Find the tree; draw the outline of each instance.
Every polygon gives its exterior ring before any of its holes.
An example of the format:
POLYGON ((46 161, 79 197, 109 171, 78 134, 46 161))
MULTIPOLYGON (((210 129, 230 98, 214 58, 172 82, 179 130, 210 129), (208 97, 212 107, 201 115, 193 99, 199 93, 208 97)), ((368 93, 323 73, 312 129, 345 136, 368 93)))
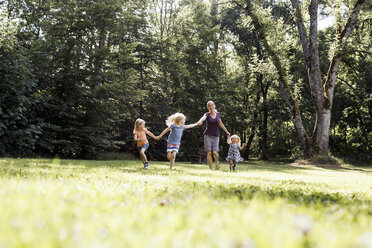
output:
MULTIPOLYGON (((330 135, 330 145, 332 153, 345 157, 353 157, 367 161, 371 160, 372 136, 372 98, 370 97, 372 93, 372 60, 371 51, 372 45, 371 41, 372 19, 367 16, 355 25, 356 32, 350 39, 345 49, 344 55, 340 64, 340 72, 338 76, 339 84, 335 91, 330 135)), ((335 31, 329 28, 323 32, 322 39, 324 40, 335 35, 335 31)))
POLYGON ((0 48, 0 136, 0 155, 10 155, 14 156, 25 155, 30 155, 34 149, 39 135, 41 131, 41 123, 38 122, 34 114, 29 111, 35 103, 33 96, 35 88, 35 80, 28 62, 28 51, 15 42, 9 47, 3 44, 0 48))
MULTIPOLYGON (((323 85, 323 80, 320 69, 319 58, 318 35, 318 16, 319 2, 316 0, 311 0, 310 4, 308 8, 310 22, 308 26, 310 31, 307 33, 301 6, 298 0, 291 0, 295 20, 297 25, 298 33, 301 42, 305 62, 308 73, 308 79, 312 96, 314 101, 315 113, 315 123, 314 130, 311 136, 307 132, 303 123, 300 110, 298 103, 291 90, 289 85, 289 81, 285 66, 280 57, 275 50, 270 44, 267 32, 268 24, 263 21, 256 9, 258 6, 251 1, 247 1, 243 4, 237 1, 232 1, 238 6, 244 9, 245 13, 251 17, 253 26, 258 32, 258 37, 262 43, 265 50, 272 60, 276 68, 281 89, 285 100, 291 112, 292 119, 298 135, 299 139, 304 151, 304 157, 309 158, 318 155, 324 155, 328 156, 329 136, 331 113, 334 92, 339 66, 346 43, 355 25, 356 20, 365 0, 357 0, 353 7, 346 23, 343 29, 338 29, 338 34, 335 38, 335 46, 334 53, 331 54, 330 63, 326 78, 323 85)), ((336 4, 337 8, 341 11, 341 4, 336 4)), ((305 1, 303 4, 309 3, 305 1)))

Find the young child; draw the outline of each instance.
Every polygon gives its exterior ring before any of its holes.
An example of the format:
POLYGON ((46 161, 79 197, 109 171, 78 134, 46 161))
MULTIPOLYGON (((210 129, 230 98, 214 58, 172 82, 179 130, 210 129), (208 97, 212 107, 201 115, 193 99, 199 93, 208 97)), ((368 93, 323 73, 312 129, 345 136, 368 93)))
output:
POLYGON ((153 134, 145 128, 145 121, 141 119, 138 118, 135 122, 133 133, 134 137, 134 141, 138 142, 137 143, 138 150, 143 164, 145 169, 148 169, 150 165, 145 154, 146 151, 149 146, 149 143, 147 139, 146 134, 150 136, 155 139, 156 139, 155 135, 153 134))
POLYGON ((169 131, 171 131, 168 137, 167 152, 167 157, 170 162, 170 169, 174 169, 173 168, 175 161, 176 155, 178 152, 180 145, 183 132, 184 129, 192 128, 198 125, 202 125, 202 121, 200 121, 196 123, 188 125, 185 125, 186 118, 184 114, 180 113, 175 113, 167 118, 166 123, 167 127, 160 135, 156 137, 156 139, 160 139, 163 135, 169 131))
POLYGON ((243 161, 243 159, 240 155, 239 149, 240 150, 241 150, 247 145, 245 144, 241 145, 241 141, 239 136, 235 135, 230 136, 232 137, 228 137, 227 142, 230 146, 226 160, 230 162, 229 163, 230 173, 233 169, 234 172, 236 170, 236 166, 239 161, 243 161))

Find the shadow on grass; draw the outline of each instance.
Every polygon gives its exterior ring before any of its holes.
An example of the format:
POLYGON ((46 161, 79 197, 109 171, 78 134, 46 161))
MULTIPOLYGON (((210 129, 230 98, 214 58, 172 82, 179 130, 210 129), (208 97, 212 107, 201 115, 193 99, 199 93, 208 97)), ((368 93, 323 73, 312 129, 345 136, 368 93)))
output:
MULTIPOLYGON (((331 193, 316 191, 304 192, 299 189, 287 189, 283 187, 259 187, 255 185, 237 185, 234 187, 227 187, 224 185, 214 185, 213 188, 211 186, 210 188, 214 198, 219 198, 223 199, 232 197, 236 197, 240 200, 249 200, 256 196, 259 196, 271 200, 278 198, 284 199, 292 203, 299 204, 309 205, 318 204, 325 206, 333 204, 349 205, 350 206, 357 204, 363 204, 370 205, 372 201, 367 199, 359 198, 357 196, 353 195, 349 197, 341 194, 337 192, 331 193)), ((367 208, 368 215, 372 215, 372 208, 367 208)))
POLYGON ((372 173, 372 167, 368 168, 369 167, 365 168, 361 169, 363 168, 350 167, 352 168, 346 167, 341 169, 345 170, 348 171, 348 170, 353 171, 357 171, 367 173, 372 173))
POLYGON ((218 201, 228 200, 233 198, 237 199, 241 202, 248 202, 254 198, 258 198, 264 201, 271 201, 277 199, 281 199, 291 204, 294 204, 300 206, 302 205, 318 207, 324 207, 335 206, 350 207, 350 210, 355 210, 357 213, 364 212, 372 217, 372 209, 369 207, 372 202, 370 199, 365 199, 361 197, 353 195, 349 196, 344 195, 337 192, 332 193, 317 191, 311 191, 305 192, 300 189, 289 189, 281 186, 275 187, 261 187, 256 185, 244 184, 217 184, 209 182, 184 182, 183 187, 189 189, 186 191, 179 191, 165 190, 161 189, 157 192, 159 197, 167 197, 175 199, 195 193, 199 195, 207 195, 211 198, 218 201))
MULTIPOLYGON (((255 197, 260 197, 271 200, 276 199, 283 199, 291 203, 298 204, 312 205, 320 204, 324 206, 332 204, 340 204, 349 206, 365 204, 367 206, 372 204, 370 199, 364 199, 363 196, 342 194, 338 192, 324 192, 313 190, 308 190, 301 188, 291 187, 291 183, 307 185, 307 183, 296 182, 288 180, 282 180, 275 186, 261 186, 249 183, 249 180, 243 183, 237 182, 228 183, 218 182, 213 182, 206 180, 189 181, 181 179, 182 183, 182 190, 169 191, 165 193, 159 192, 159 195, 185 194, 203 193, 214 199, 225 199, 236 198, 242 201, 248 201, 255 197)), ((170 171, 167 162, 157 162, 148 170, 144 170, 140 161, 117 161, 113 162, 101 161, 96 162, 77 161, 67 160, 59 165, 51 164, 47 161, 38 161, 38 166, 34 165, 34 161, 25 161, 21 163, 1 163, 0 170, 1 177, 7 177, 26 178, 39 176, 57 179, 60 176, 69 178, 76 176, 69 172, 64 174, 58 170, 65 168, 70 169, 75 174, 74 169, 80 169, 76 174, 88 172, 91 170, 103 167, 110 167, 125 173, 139 175, 170 176, 194 176, 211 179, 215 176, 221 178, 225 176, 229 176, 229 173, 216 172, 216 174, 210 171, 207 165, 180 163, 179 168, 175 171, 170 171)), ((284 165, 264 165, 260 162, 248 161, 241 163, 241 167, 246 167, 242 172, 248 172, 252 170, 270 171, 275 169, 281 171, 288 171, 305 170, 309 168, 300 168, 284 165)), ((372 215, 372 208, 366 208, 368 215, 372 215)), ((225 162, 223 166, 229 166, 225 162)))
MULTIPOLYGON (((275 165, 256 163, 247 162, 243 162, 238 164, 237 168, 237 172, 269 171, 273 172, 294 173, 297 171, 315 170, 315 168, 309 168, 292 166, 280 165, 275 165)), ((175 172, 181 172, 189 174, 209 177, 213 176, 212 172, 229 172, 229 164, 225 162, 224 163, 220 163, 221 167, 219 171, 210 170, 208 164, 198 164, 180 163, 176 163, 174 167, 176 169, 175 172)), ((168 162, 157 162, 154 167, 150 167, 149 171, 153 171, 155 167, 157 169, 161 168, 162 169, 157 171, 157 174, 162 174, 166 171, 170 171, 168 162)), ((117 168, 124 172, 130 172, 130 167, 126 166, 119 166, 117 168)), ((139 168, 143 169, 142 167, 139 168)))
MULTIPOLYGON (((18 176, 29 173, 33 174, 33 170, 41 169, 46 171, 50 168, 61 170, 73 170, 80 173, 88 172, 93 169, 106 168, 112 168, 120 171, 124 173, 157 174, 155 175, 189 174, 194 176, 207 177, 214 177, 213 172, 209 168, 207 164, 196 164, 177 162, 175 166, 176 171, 170 171, 169 166, 169 162, 163 161, 154 161, 151 165, 149 170, 144 170, 142 163, 138 160, 126 160, 120 161, 116 160, 110 161, 69 160, 53 159, 2 159, 0 163, 2 174, 8 174, 9 176, 18 175, 18 176)), ((303 165, 289 164, 290 160, 277 160, 271 161, 249 160, 238 163, 238 172, 277 172, 295 174, 298 172, 301 173, 304 171, 316 170, 322 167, 320 167, 303 165)), ((370 174, 372 171, 366 168, 342 167, 333 170, 356 171, 370 174)), ((229 166, 227 162, 221 162, 221 168, 220 172, 228 172, 228 168, 229 166)), ((329 168, 321 168, 325 169, 329 168)))

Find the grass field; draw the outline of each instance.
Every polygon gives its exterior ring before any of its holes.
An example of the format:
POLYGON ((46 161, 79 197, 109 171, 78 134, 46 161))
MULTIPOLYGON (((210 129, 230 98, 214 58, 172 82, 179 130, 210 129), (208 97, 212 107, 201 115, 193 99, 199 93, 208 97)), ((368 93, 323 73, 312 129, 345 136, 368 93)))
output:
POLYGON ((248 161, 238 164, 238 172, 230 173, 226 163, 222 164, 220 171, 211 171, 204 165, 176 162, 176 171, 170 171, 167 162, 152 162, 149 170, 143 170, 139 161, 101 161, 29 159, 8 159, 2 158, 0 164, 0 247, 139 247, 335 247, 372 247, 372 167, 349 167, 342 169, 329 169, 307 166, 296 166, 281 162, 248 161))

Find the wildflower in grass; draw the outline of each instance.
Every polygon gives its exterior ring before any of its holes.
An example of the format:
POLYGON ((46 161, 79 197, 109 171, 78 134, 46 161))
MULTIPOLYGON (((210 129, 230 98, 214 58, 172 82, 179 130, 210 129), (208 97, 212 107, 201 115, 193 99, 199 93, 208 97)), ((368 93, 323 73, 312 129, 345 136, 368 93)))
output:
POLYGON ((301 231, 302 234, 306 235, 311 229, 313 225, 313 220, 310 216, 306 215, 298 215, 293 218, 293 223, 296 228, 301 231))
POLYGON ((109 231, 107 227, 105 226, 100 226, 97 230, 96 234, 98 238, 102 239, 106 238, 109 234, 109 231))
POLYGON ((64 227, 62 227, 59 232, 58 239, 62 241, 63 240, 65 240, 68 236, 68 232, 66 228, 64 227))
POLYGON ((361 247, 372 248, 372 232, 366 232, 362 234, 359 238, 358 242, 361 247))

